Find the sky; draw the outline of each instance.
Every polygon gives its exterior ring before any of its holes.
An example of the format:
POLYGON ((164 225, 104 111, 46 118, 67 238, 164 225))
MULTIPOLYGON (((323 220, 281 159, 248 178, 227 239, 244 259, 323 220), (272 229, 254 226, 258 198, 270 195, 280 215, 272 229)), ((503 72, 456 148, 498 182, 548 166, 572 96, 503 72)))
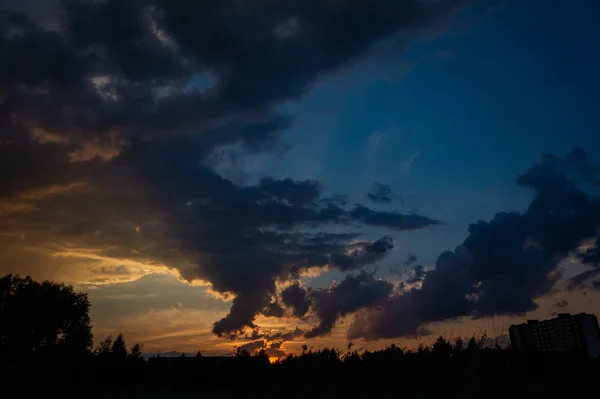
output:
POLYGON ((231 353, 233 346, 267 350, 272 358, 299 351, 301 347, 345 346, 351 340, 360 349, 376 349, 393 342, 412 348, 440 336, 505 335, 509 325, 533 318, 548 318, 559 312, 598 312, 600 293, 600 74, 600 7, 595 0, 397 0, 308 0, 183 1, 146 0, 4 0, 0 7, 0 272, 65 282, 88 293, 96 340, 122 332, 129 342, 141 342, 146 353, 175 351, 219 355, 231 353))

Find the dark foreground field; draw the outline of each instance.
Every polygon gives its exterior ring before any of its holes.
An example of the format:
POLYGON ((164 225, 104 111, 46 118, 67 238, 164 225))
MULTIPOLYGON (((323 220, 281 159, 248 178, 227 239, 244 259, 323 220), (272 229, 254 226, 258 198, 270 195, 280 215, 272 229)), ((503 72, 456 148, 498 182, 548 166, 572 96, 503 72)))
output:
POLYGON ((4 369, 1 398, 44 397, 73 398, 77 397, 102 398, 251 398, 363 397, 382 395, 402 398, 447 397, 473 398, 540 397, 563 395, 570 397, 598 397, 597 381, 600 381, 600 369, 597 362, 577 354, 547 355, 536 354, 518 355, 509 349, 485 347, 477 342, 453 343, 440 339, 432 346, 409 351, 393 346, 377 352, 355 353, 332 350, 310 351, 298 356, 291 356, 275 364, 270 364, 266 356, 244 354, 230 358, 185 358, 121 359, 91 357, 77 365, 37 364, 4 369))
POLYGON ((483 337, 449 341, 440 337, 432 346, 408 350, 393 345, 375 352, 340 351, 335 349, 309 350, 305 345, 302 353, 271 364, 264 348, 252 354, 239 347, 234 356, 217 358, 212 357, 144 358, 140 344, 128 347, 121 333, 114 340, 109 336, 94 348, 87 295, 73 291, 72 287, 46 281, 40 283, 28 278, 9 275, 0 279, 0 399, 11 398, 302 398, 340 397, 359 398, 374 396, 409 398, 484 398, 587 397, 600 397, 597 384, 600 379, 600 364, 580 353, 567 353, 548 355, 537 353, 519 354, 508 348, 503 348, 483 337))

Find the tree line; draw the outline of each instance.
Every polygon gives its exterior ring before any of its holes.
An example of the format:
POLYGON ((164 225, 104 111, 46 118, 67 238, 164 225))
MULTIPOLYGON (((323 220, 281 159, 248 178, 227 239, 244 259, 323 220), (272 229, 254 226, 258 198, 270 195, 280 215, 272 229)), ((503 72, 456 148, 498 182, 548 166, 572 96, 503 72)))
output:
POLYGON ((350 343, 345 350, 330 348, 311 350, 305 344, 301 353, 270 362, 266 351, 261 350, 251 353, 239 347, 230 358, 203 357, 200 353, 192 357, 144 359, 140 344, 128 346, 122 334, 105 339, 93 348, 89 301, 85 293, 76 293, 71 286, 47 281, 37 282, 28 277, 9 275, 0 278, 0 382, 0 397, 28 397, 41 390, 45 397, 229 397, 259 394, 264 397, 305 397, 309 395, 330 395, 356 397, 377 394, 410 397, 458 396, 463 397, 539 397, 552 394, 587 395, 596 392, 595 382, 600 376, 598 362, 577 354, 516 353, 511 348, 495 345, 484 337, 450 340, 440 337, 432 345, 409 349, 394 345, 375 351, 356 351, 350 343))

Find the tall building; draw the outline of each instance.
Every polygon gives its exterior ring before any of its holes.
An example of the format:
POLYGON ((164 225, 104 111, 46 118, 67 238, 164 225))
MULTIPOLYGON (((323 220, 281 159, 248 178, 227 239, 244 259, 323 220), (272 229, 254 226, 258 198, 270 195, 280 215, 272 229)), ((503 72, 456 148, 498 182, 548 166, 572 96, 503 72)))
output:
POLYGON ((573 315, 564 313, 553 319, 541 321, 537 320, 530 320, 526 323, 510 326, 509 331, 512 347, 519 351, 561 352, 568 351, 580 351, 586 353, 591 357, 596 358, 600 357, 600 329, 596 316, 584 313, 573 315))

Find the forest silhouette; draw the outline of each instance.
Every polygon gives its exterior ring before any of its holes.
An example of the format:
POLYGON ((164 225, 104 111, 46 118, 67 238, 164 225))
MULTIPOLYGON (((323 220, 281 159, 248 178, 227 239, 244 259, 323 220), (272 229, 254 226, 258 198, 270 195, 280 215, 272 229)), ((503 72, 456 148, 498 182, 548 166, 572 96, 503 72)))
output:
POLYGON ((234 397, 245 395, 268 397, 344 396, 355 397, 377 394, 411 398, 450 396, 455 397, 537 397, 562 395, 597 395, 596 382, 600 376, 600 363, 579 353, 546 354, 536 353, 517 353, 509 347, 502 347, 483 336, 450 340, 440 337, 432 345, 409 349, 393 345, 377 351, 357 352, 350 343, 345 351, 333 348, 313 350, 304 345, 302 353, 285 357, 271 364, 265 349, 251 353, 239 346, 230 357, 185 356, 144 358, 140 343, 129 347, 123 334, 106 338, 94 347, 87 294, 75 292, 71 286, 47 281, 38 282, 28 277, 8 275, 0 279, 0 398, 41 397, 153 398, 234 397))

